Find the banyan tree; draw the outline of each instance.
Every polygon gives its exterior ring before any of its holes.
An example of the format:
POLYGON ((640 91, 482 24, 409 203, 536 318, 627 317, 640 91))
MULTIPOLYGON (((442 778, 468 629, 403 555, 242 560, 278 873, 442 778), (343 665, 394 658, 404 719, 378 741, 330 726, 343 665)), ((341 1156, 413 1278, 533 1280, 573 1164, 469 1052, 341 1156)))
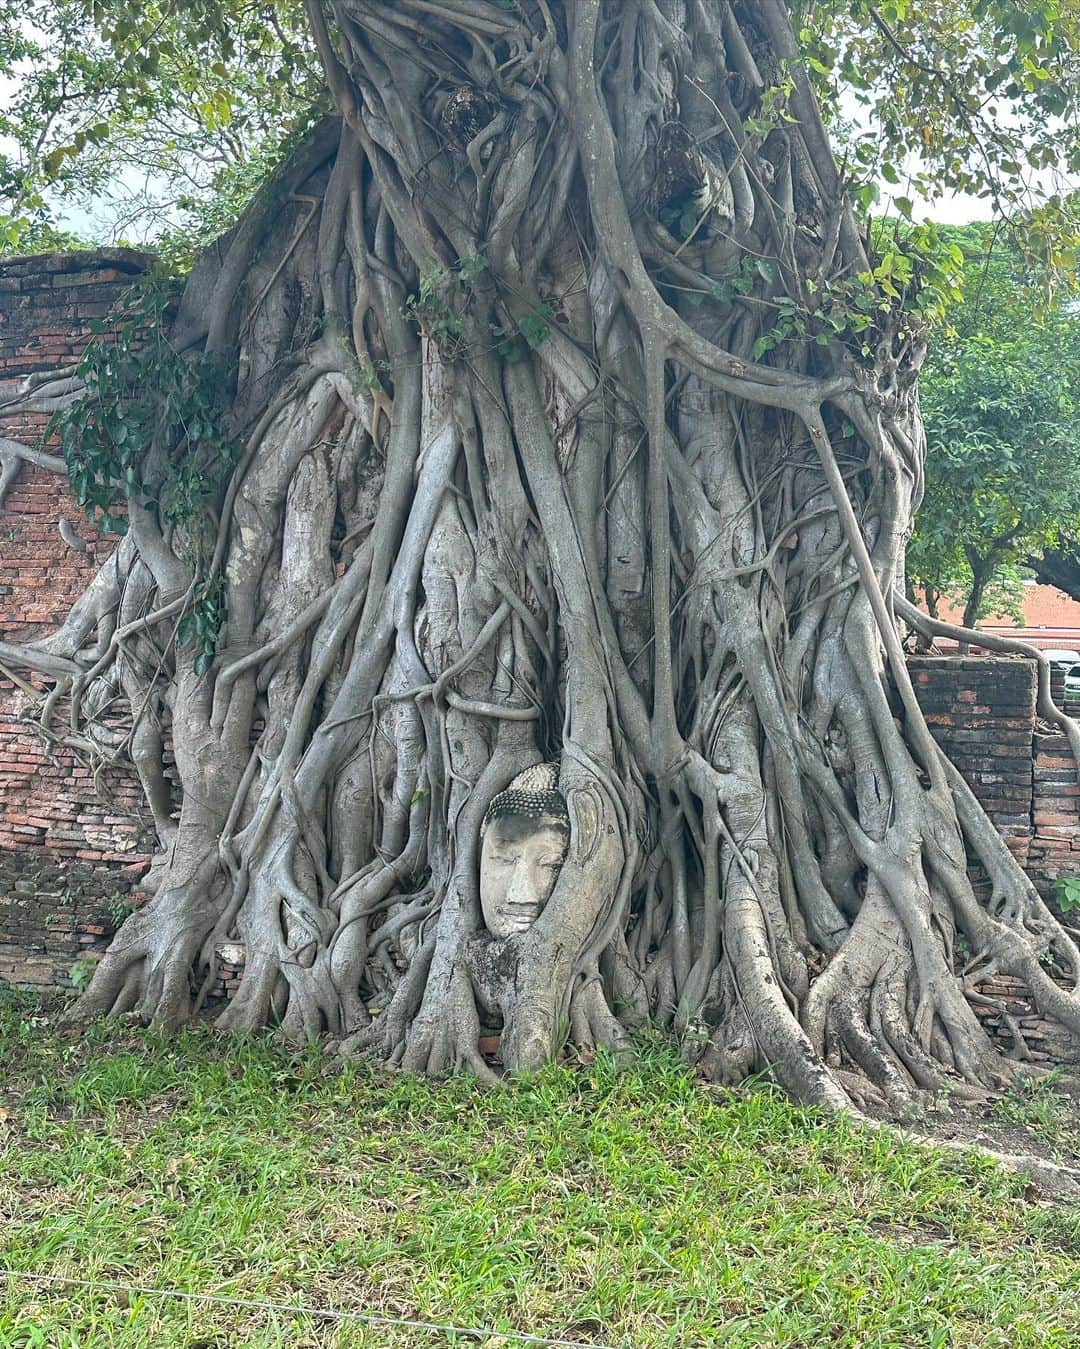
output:
POLYGON ((68 468, 83 497, 122 498, 127 531, 58 632, 17 655, 52 682, 38 719, 56 741, 135 766, 158 834, 145 903, 121 926, 73 1015, 134 1012, 170 1027, 204 1013, 221 942, 243 945, 243 980, 215 1023, 319 1037, 425 1072, 529 1069, 565 1049, 625 1048, 642 1027, 671 1028, 706 1077, 731 1083, 764 1068, 800 1098, 826 1106, 911 1103, 928 1091, 981 1092, 1012 1071, 980 1025, 967 995, 994 971, 1020 977, 1043 1013, 1080 1035, 1080 954, 929 734, 905 668, 901 624, 928 625, 904 600, 904 551, 924 482, 917 376, 925 345, 918 257, 894 234, 888 267, 854 211, 782 0, 310 0, 310 22, 334 106, 190 275, 165 336, 174 380, 126 440, 108 431, 107 392, 69 380, 26 390, 22 405, 65 404, 68 468), (968 864, 989 875, 989 897, 975 895, 968 864))

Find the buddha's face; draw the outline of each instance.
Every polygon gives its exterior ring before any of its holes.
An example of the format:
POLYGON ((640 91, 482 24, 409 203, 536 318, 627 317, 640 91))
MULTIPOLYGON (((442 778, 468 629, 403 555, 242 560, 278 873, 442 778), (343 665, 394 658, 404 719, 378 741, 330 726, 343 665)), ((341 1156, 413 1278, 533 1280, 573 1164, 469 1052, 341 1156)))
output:
POLYGON ((569 833, 567 821, 554 815, 530 815, 514 813, 500 815, 490 820, 485 829, 481 850, 480 881, 481 908, 486 926, 494 937, 503 938, 523 933, 534 923, 550 897, 567 851, 569 833))

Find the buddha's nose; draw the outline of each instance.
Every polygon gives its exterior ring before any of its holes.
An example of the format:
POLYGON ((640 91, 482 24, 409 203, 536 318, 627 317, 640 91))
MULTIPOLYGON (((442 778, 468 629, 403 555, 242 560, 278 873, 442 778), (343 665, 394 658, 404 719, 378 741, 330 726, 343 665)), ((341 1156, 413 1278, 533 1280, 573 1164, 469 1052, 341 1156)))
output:
POLYGON ((506 896, 507 902, 512 904, 527 903, 533 898, 533 887, 530 869, 523 858, 515 862, 507 887, 506 896))

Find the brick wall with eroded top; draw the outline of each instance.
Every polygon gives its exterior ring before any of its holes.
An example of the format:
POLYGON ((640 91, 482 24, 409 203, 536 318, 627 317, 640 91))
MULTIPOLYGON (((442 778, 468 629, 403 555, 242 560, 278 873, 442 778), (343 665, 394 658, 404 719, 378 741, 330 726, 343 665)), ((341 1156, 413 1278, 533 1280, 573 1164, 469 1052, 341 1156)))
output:
MULTIPOLYGON (((915 657, 908 662, 912 680, 932 733, 972 788, 1006 842, 1054 910, 1058 907, 1053 882, 1061 876, 1080 875, 1080 790, 1075 763, 1065 738, 1036 717, 1036 670, 1031 660, 988 657, 915 657)), ((1034 1061, 1074 1061, 1078 1050, 1058 1025, 1041 1017, 1021 980, 1000 973, 980 984, 975 1009, 989 1031, 1011 1055, 1034 1061)), ((978 895, 987 902, 992 889, 983 870, 973 862, 969 870, 978 895)), ((1051 966, 1049 972, 1069 984, 1068 971, 1051 966)), ((1052 690, 1060 707, 1064 690, 1061 679, 1052 690)))
MULTIPOLYGON (((0 978, 34 985, 66 982, 81 955, 99 948, 126 913, 132 888, 144 869, 150 838, 139 785, 131 773, 117 768, 95 783, 89 768, 68 749, 50 751, 31 721, 32 700, 0 669, 0 978)), ((118 542, 87 521, 69 493, 63 477, 24 462, 0 510, 0 640, 25 643, 54 630, 118 542), (85 545, 81 551, 64 543, 57 527, 65 519, 85 545)), ((59 372, 77 360, 91 335, 90 323, 103 318, 150 264, 151 256, 122 248, 14 259, 0 264, 0 399, 27 378, 59 372)), ((0 435, 31 446, 38 445, 48 417, 30 413, 20 419, 0 419, 0 435)), ((34 687, 42 682, 20 673, 18 677, 34 687)))

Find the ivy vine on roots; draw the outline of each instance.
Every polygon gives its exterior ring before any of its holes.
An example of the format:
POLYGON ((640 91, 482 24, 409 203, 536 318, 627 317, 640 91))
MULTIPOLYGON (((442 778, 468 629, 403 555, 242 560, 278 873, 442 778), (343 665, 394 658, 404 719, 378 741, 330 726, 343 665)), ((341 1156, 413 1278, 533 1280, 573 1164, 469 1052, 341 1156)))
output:
POLYGON ((206 505, 219 493, 236 461, 234 444, 221 428, 232 379, 228 357, 210 351, 183 356, 168 338, 169 312, 176 302, 178 284, 166 275, 153 273, 138 283, 106 320, 91 320, 93 337, 73 371, 86 393, 53 413, 42 438, 57 435, 77 504, 107 532, 125 533, 126 498, 135 495, 146 508, 157 508, 161 522, 185 529, 193 545, 206 519, 206 505), (154 440, 169 447, 168 461, 156 477, 143 474, 154 440))
POLYGON ((209 669, 226 617, 225 584, 211 526, 236 460, 236 444, 226 430, 227 409, 235 373, 230 355, 214 352, 180 353, 170 340, 168 329, 181 286, 165 272, 155 270, 138 282, 106 319, 92 321, 93 336, 75 367, 74 376, 83 390, 81 398, 63 400, 48 421, 41 440, 58 439, 72 492, 85 513, 105 533, 126 534, 128 501, 155 515, 174 550, 190 567, 189 603, 175 625, 174 640, 198 648, 193 667, 200 676, 209 669))
POLYGON ((164 339, 102 347, 82 369, 83 398, 65 415, 65 452, 80 496, 112 519, 121 492, 130 528, 59 632, 18 655, 57 682, 40 714, 46 735, 91 744, 98 709, 129 709, 122 747, 137 767, 159 834, 146 905, 123 922, 74 1015, 132 1011, 174 1026, 204 1008, 222 940, 243 943, 244 977, 217 1024, 331 1037, 417 1070, 491 1072, 480 1037, 497 1033, 504 1066, 528 1069, 564 1046, 621 1048, 643 1022, 680 1030, 703 1075, 729 1082, 765 1067, 798 1096, 822 1105, 910 1105, 941 1088, 979 1094, 1013 1071, 981 1027, 967 994, 996 970, 1024 979, 1044 1014, 1080 1034, 1080 956, 929 734, 907 676, 898 630, 905 543, 922 489, 923 440, 916 393, 925 304, 948 279, 916 234, 874 244, 860 228, 829 146, 781 1, 543 0, 528 3, 338 0, 308 12, 338 110, 305 140, 234 231, 195 266, 164 339), (497 940, 483 926, 479 892, 480 831, 489 803, 525 767, 558 759, 570 847, 543 912, 525 932, 497 940), (968 856, 990 876, 990 900, 975 897, 968 856), (175 798, 161 766, 168 739, 175 755, 175 798))

